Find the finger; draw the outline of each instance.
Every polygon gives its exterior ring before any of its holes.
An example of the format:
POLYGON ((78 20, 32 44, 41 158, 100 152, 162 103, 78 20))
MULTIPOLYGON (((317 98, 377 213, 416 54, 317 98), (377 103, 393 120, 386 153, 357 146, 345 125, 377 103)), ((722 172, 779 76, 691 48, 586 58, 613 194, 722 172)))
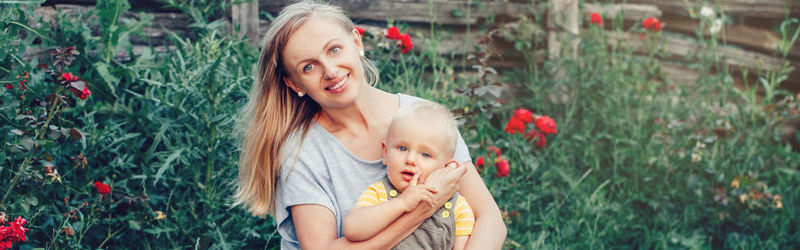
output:
POLYGON ((433 196, 429 194, 427 198, 428 198, 427 200, 429 204, 430 204, 432 208, 435 207, 435 204, 433 196))
POLYGON ((435 187, 426 185, 425 188, 428 191, 433 194, 439 193, 438 192, 438 191, 435 187))
POLYGON ((410 181, 410 186, 414 186, 418 184, 419 176, 418 172, 417 174, 416 172, 410 181))

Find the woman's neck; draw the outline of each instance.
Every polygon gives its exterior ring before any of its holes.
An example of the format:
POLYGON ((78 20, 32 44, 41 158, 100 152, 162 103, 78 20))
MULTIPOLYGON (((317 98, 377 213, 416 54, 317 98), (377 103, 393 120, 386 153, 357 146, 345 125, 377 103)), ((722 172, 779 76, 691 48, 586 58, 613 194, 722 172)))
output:
POLYGON ((343 130, 355 132, 364 131, 369 131, 377 127, 384 127, 380 124, 388 124, 391 119, 391 115, 400 106, 396 96, 368 85, 358 95, 353 105, 341 108, 332 109, 323 107, 322 111, 317 119, 318 122, 330 132, 337 132, 343 130))

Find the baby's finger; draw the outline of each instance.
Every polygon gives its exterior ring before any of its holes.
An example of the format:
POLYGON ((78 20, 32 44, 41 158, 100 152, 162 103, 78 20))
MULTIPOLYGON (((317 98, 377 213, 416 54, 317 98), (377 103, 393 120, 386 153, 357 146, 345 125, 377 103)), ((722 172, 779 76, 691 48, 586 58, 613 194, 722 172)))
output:
POLYGON ((418 184, 419 176, 418 172, 417 174, 416 172, 410 181, 410 186, 414 186, 418 184))

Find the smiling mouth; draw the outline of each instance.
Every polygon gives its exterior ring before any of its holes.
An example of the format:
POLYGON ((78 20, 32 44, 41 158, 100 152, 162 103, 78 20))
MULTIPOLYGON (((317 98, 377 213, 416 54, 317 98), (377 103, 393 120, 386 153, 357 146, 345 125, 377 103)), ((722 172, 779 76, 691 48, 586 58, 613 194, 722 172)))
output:
POLYGON ((341 80, 334 84, 325 88, 325 90, 333 92, 337 92, 341 90, 343 86, 347 83, 347 81, 349 78, 349 72, 348 74, 344 76, 341 80))

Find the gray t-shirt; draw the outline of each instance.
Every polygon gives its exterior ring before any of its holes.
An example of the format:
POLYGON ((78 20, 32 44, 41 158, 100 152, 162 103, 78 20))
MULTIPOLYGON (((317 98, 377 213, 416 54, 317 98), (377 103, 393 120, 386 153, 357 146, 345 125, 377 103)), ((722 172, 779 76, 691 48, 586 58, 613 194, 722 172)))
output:
MULTIPOLYGON (((283 146, 283 156, 279 178, 276 185, 275 202, 275 217, 279 233, 282 238, 281 249, 300 249, 294 225, 290 207, 294 205, 307 204, 317 204, 328 208, 335 216, 338 236, 343 237, 342 228, 343 218, 354 206, 360 194, 371 184, 381 180, 386 174, 386 166, 379 160, 371 161, 363 160, 354 155, 330 133, 317 123, 313 122, 305 139, 298 149, 299 136, 291 137, 283 146)), ((464 139, 459 134, 457 147, 453 158, 460 162, 471 161, 464 139)), ((401 106, 424 99, 402 94, 398 94, 401 106)))

